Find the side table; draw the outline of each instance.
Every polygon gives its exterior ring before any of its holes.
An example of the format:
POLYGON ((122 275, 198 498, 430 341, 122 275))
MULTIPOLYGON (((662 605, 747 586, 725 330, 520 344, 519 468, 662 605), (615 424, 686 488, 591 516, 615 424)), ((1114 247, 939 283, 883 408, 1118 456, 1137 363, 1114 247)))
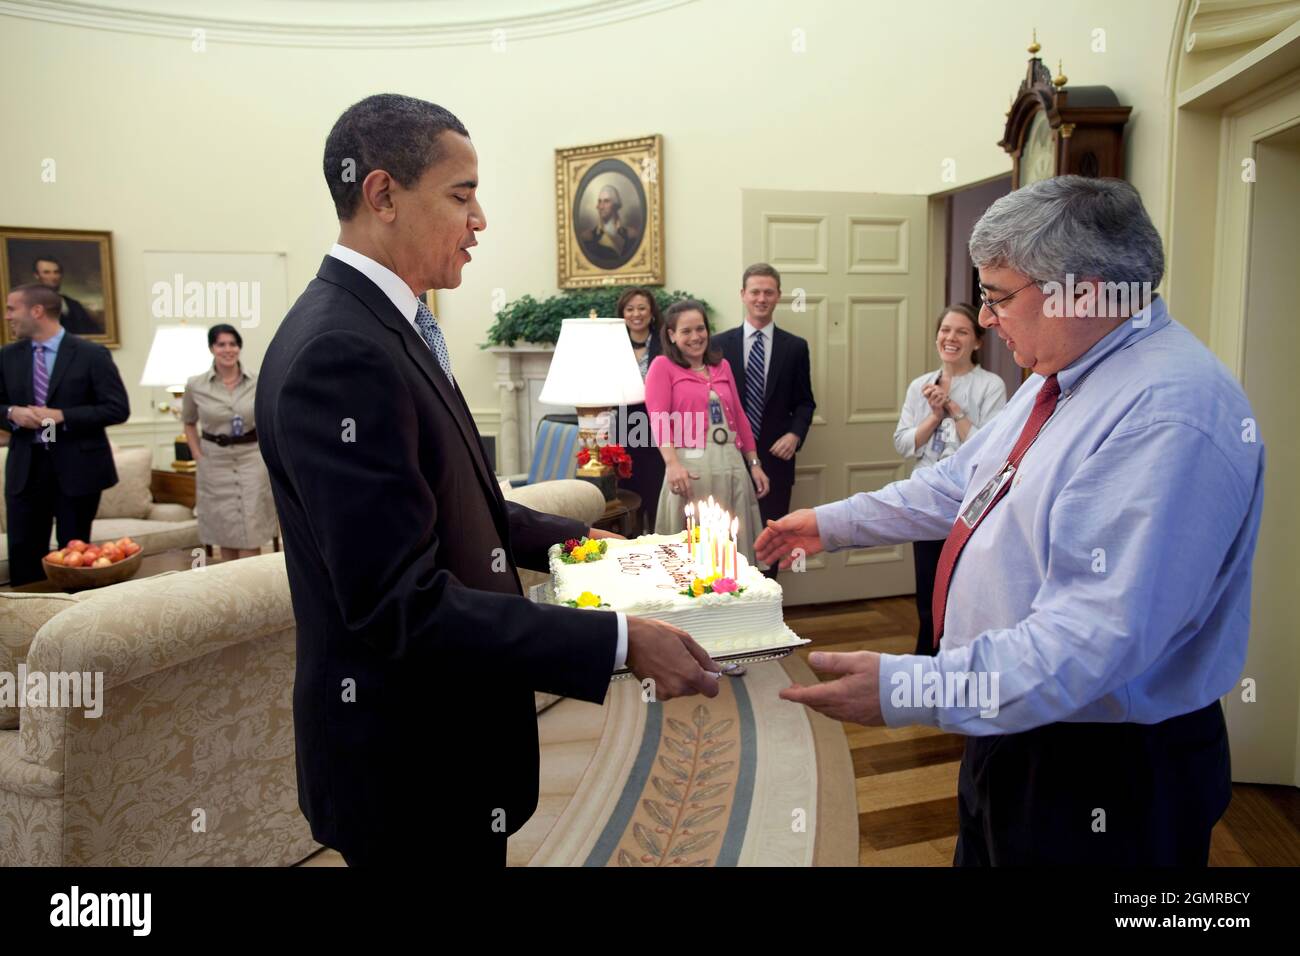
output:
POLYGON ((620 534, 628 538, 638 537, 641 532, 641 512, 642 500, 640 495, 634 491, 619 489, 614 500, 606 502, 605 513, 594 523, 594 527, 620 534))

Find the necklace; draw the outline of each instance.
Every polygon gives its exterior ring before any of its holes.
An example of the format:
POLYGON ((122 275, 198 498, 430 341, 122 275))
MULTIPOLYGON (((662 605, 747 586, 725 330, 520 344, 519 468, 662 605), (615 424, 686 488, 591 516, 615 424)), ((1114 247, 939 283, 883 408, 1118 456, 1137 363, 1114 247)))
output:
POLYGON ((649 337, 639 342, 629 336, 629 338, 635 348, 644 348, 648 345, 649 337))

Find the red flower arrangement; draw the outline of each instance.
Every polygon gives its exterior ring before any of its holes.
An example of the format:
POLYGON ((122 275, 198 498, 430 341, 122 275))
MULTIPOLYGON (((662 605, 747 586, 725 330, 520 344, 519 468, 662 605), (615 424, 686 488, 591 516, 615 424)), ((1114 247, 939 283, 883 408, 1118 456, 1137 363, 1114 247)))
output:
MULTIPOLYGON (((614 467, 619 478, 626 479, 632 475, 632 459, 621 445, 610 444, 599 447, 599 456, 600 464, 614 467)), ((584 447, 577 452, 577 461, 579 466, 586 466, 592 457, 589 449, 584 447)))

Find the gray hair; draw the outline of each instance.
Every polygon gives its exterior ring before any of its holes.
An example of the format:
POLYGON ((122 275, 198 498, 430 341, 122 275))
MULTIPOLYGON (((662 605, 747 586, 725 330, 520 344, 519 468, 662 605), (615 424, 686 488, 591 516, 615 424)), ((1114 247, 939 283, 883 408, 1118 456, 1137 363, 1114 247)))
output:
POLYGON ((1068 273, 1078 279, 1092 275, 1108 282, 1150 283, 1150 289, 1158 285, 1164 273, 1164 253, 1159 236, 1136 190, 1124 180, 1063 175, 1033 183, 996 200, 975 225, 969 243, 969 253, 976 268, 1008 267, 1040 283, 1064 282, 1068 273))
POLYGON ((598 200, 608 194, 612 201, 615 209, 621 210, 622 203, 620 194, 616 188, 612 185, 607 184, 601 188, 598 194, 598 200))

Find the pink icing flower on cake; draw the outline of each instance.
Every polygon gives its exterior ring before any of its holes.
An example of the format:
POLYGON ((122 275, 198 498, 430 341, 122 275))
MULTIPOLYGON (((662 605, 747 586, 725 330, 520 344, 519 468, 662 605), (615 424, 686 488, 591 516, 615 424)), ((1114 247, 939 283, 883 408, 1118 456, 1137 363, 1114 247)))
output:
POLYGON ((738 586, 735 580, 731 578, 720 578, 712 582, 712 591, 715 593, 728 593, 735 592, 738 586))

